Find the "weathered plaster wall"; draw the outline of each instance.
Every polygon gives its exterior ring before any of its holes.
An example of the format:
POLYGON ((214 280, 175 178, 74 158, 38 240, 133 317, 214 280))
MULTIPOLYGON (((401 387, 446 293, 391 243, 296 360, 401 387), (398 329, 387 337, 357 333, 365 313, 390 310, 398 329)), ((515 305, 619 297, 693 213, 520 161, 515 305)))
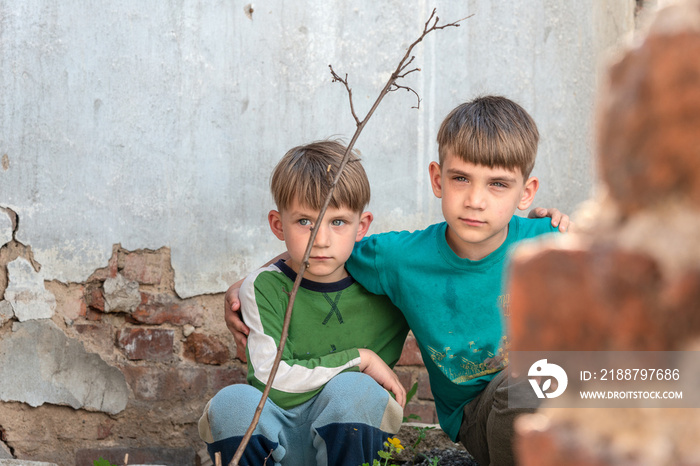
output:
MULTIPOLYGON (((0 465, 5 458, 50 461, 59 465, 91 466, 93 461, 101 457, 122 465, 128 452, 131 464, 194 465, 209 458, 197 431, 197 422, 207 401, 221 388, 234 383, 245 383, 246 366, 234 358, 235 345, 221 318, 222 292, 182 299, 174 292, 174 274, 168 249, 128 251, 116 244, 106 267, 96 269, 84 283, 65 283, 44 280, 33 259, 31 248, 14 240, 10 229, 10 241, 0 246, 0 294, 6 297, 0 301, 0 465)), ((406 388, 418 382, 418 392, 405 411, 405 415, 417 414, 423 422, 437 422, 432 396, 417 345, 410 337, 396 371, 406 388)), ((0 215, 16 218, 7 208, 0 215)))
POLYGON ((331 83, 327 65, 349 75, 359 113, 367 110, 408 45, 417 37, 434 5, 444 22, 475 14, 459 28, 436 32, 416 49, 416 65, 423 70, 406 80, 423 98, 419 111, 411 94, 400 92, 387 97, 356 146, 362 150, 375 193, 371 206, 376 218, 372 231, 418 228, 440 219, 440 210, 429 189, 426 165, 436 157, 435 135, 441 119, 457 104, 483 92, 505 94, 528 108, 540 126, 542 141, 535 173, 543 180, 537 203, 572 212, 577 204, 589 197, 593 178, 590 156, 590 119, 598 65, 608 48, 634 27, 634 2, 542 0, 524 2, 440 1, 285 2, 278 0, 249 5, 226 1, 144 2, 132 0, 105 2, 48 1, 20 2, 0 0, 0 205, 13 208, 21 218, 16 240, 32 247, 45 279, 79 283, 107 263, 117 242, 128 250, 171 248, 176 290, 181 297, 219 291, 279 251, 281 244, 269 234, 265 218, 272 205, 267 186, 269 172, 288 147, 333 135, 348 139, 354 130, 344 89, 331 83))
POLYGON ((12 239, 0 248, 0 293, 6 297, 0 303, 0 463, 6 458, 50 461, 59 465, 89 465, 101 456, 122 465, 125 452, 130 454, 130 464, 198 465, 198 451, 205 445, 199 440, 196 424, 206 402, 220 389, 229 384, 245 382, 245 365, 233 358, 235 346, 221 319, 222 294, 180 299, 174 291, 174 276, 168 249, 128 251, 116 245, 106 266, 95 270, 84 283, 66 283, 42 280, 42 274, 34 269, 31 249, 12 239))
MULTIPOLYGON (((0 446, 0 459, 11 456, 85 465, 101 455, 120 463, 126 451, 135 462, 163 461, 169 464, 196 464, 201 445, 195 423, 206 401, 223 386, 245 380, 245 366, 233 358, 235 346, 221 319, 222 290, 281 249, 269 233, 264 217, 272 206, 267 187, 268 174, 281 155, 293 145, 335 135, 349 138, 354 128, 343 87, 329 83, 328 63, 349 76, 359 113, 367 110, 408 44, 419 34, 432 6, 424 2, 268 2, 250 7, 226 2, 115 2, 86 5, 82 2, 0 2, 0 446)), ((426 174, 428 162, 436 157, 435 134, 444 115, 458 103, 482 93, 502 93, 524 104, 539 123, 542 140, 536 172, 543 184, 537 203, 569 211, 589 197, 593 181, 590 132, 598 63, 634 26, 635 2, 541 0, 529 2, 435 2, 443 22, 476 13, 459 28, 435 33, 416 49, 416 64, 423 69, 407 81, 423 98, 419 111, 411 94, 398 92, 387 97, 358 143, 374 188, 375 231, 421 227, 440 218, 439 204, 431 195, 426 174)), ((428 423, 436 420, 429 386, 415 343, 409 338, 397 371, 406 388, 418 382, 418 395, 407 409, 428 423)))

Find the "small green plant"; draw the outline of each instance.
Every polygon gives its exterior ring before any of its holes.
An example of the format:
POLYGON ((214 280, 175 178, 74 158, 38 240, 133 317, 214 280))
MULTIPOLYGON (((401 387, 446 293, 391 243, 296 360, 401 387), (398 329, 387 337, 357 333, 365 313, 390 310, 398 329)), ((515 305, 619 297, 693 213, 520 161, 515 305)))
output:
POLYGON ((103 459, 105 458, 100 457, 99 459, 93 461, 93 466, 118 466, 116 465, 112 465, 110 461, 103 459))
POLYGON ((384 441, 385 450, 380 450, 378 453, 379 457, 383 459, 383 462, 377 459, 374 459, 372 465, 368 463, 363 463, 362 466, 386 466, 390 464, 389 461, 395 459, 394 454, 401 452, 404 448, 400 440, 396 437, 389 437, 385 443, 384 441))
POLYGON ((432 426, 416 427, 418 426, 412 428, 418 432, 417 440, 416 438, 416 440, 410 448, 413 453, 415 453, 415 451, 418 445, 425 439, 427 435, 427 431, 434 429, 436 428, 432 426))
MULTIPOLYGON (((395 455, 405 449, 400 440, 396 437, 390 437, 384 444, 387 449, 376 452, 381 459, 373 459, 372 464, 368 463, 364 463, 360 466, 385 466, 397 464, 388 462, 396 460, 395 455)), ((436 427, 429 426, 419 427, 415 426, 413 427, 418 433, 417 438, 413 444, 409 446, 409 448, 413 457, 421 456, 430 461, 430 466, 438 466, 439 458, 435 457, 429 457, 422 453, 416 451, 417 447, 426 437, 428 431, 436 427)), ((407 393, 406 398, 407 405, 415 395, 417 391, 418 385, 416 381, 407 393)), ((420 416, 415 414, 411 414, 407 417, 403 417, 403 423, 413 419, 420 420, 420 416)))
MULTIPOLYGON (((406 398, 406 405, 409 405, 408 404, 415 395, 417 391, 418 384, 416 381, 411 388, 407 393, 406 398)), ((415 414, 409 414, 409 416, 408 417, 404 416, 402 420, 402 422, 407 422, 410 420, 420 420, 420 416, 419 416, 415 414)))
POLYGON ((417 391, 418 386, 418 382, 415 382, 411 388, 407 393, 406 398, 406 403, 410 402, 413 397, 414 397, 417 391))
POLYGON ((418 432, 417 438, 409 448, 411 452, 413 458, 422 457, 426 459, 430 462, 430 466, 437 466, 439 462, 439 457, 428 457, 425 453, 419 452, 417 450, 418 445, 425 439, 429 430, 436 429, 432 426, 427 426, 419 427, 415 426, 412 428, 418 432))

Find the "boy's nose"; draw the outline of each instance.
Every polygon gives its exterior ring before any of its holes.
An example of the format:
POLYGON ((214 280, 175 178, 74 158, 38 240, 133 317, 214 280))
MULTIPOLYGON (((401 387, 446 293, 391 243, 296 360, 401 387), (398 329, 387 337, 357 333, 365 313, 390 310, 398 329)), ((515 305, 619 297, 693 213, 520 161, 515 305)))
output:
POLYGON ((318 230, 314 242, 314 246, 319 247, 325 247, 329 246, 329 240, 330 236, 329 234, 328 227, 322 225, 318 227, 318 230))
POLYGON ((472 188, 468 193, 465 199, 465 206, 476 209, 484 209, 485 207, 486 198, 485 194, 482 189, 476 188, 472 188))

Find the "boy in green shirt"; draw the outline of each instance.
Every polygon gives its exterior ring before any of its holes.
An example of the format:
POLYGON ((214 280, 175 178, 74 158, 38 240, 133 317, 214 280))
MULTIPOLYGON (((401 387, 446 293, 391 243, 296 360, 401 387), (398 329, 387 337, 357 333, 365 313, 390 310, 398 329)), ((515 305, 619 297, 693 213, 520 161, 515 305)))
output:
MULTIPOLYGON (((358 158, 354 154, 343 171, 324 217, 318 228, 306 269, 296 296, 288 334, 281 361, 258 425, 245 451, 241 464, 263 464, 269 455, 274 464, 297 465, 358 465, 372 462, 390 434, 397 432, 401 424, 406 392, 391 368, 399 359, 408 330, 404 317, 387 297, 370 293, 350 277, 344 266, 356 242, 362 239, 371 224, 373 214, 363 211, 370 198, 369 182, 358 158)), ((322 141, 291 149, 278 164, 271 179, 271 186, 277 209, 269 212, 268 219, 272 231, 287 247, 286 258, 262 268, 247 277, 241 287, 240 296, 243 319, 250 329, 246 351, 249 385, 239 384, 224 388, 208 403, 199 425, 201 438, 207 442, 211 457, 221 451, 223 464, 229 463, 249 425, 269 377, 280 340, 286 310, 293 284, 301 265, 312 229, 346 150, 342 144, 332 141, 322 141)))
MULTIPOLYGON (((394 232, 372 235, 357 244, 346 266, 351 275, 370 291, 390 298, 402 311, 415 335, 427 369, 441 427, 453 441, 459 440, 482 466, 513 464, 512 442, 514 417, 526 411, 508 408, 507 347, 506 318, 509 298, 503 287, 503 276, 512 246, 521 240, 557 231, 547 219, 525 219, 514 215, 515 209, 529 209, 539 186, 538 179, 530 176, 535 160, 539 136, 535 123, 522 107, 503 97, 485 96, 458 106, 444 120, 438 133, 439 162, 431 162, 429 172, 433 192, 441 201, 445 221, 416 232, 394 232)), ((234 285, 227 294, 226 320, 238 344, 245 330, 234 312, 237 308, 234 285)), ((566 230, 568 218, 560 225, 566 230)))

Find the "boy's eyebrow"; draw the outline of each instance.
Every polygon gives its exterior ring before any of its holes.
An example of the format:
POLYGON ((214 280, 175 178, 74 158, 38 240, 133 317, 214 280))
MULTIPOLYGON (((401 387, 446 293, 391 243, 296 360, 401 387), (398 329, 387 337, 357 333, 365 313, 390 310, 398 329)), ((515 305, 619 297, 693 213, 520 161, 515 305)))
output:
MULTIPOLYGON (((302 208, 295 209, 288 209, 287 211, 290 216, 295 217, 305 217, 312 218, 315 220, 318 216, 321 210, 316 210, 309 208, 310 209, 302 208)), ((352 215, 348 212, 345 212, 340 215, 340 217, 352 215)), ((331 215, 327 210, 326 214, 329 216, 331 215)), ((353 211, 352 214, 356 214, 353 211)))
POLYGON ((296 209, 298 210, 289 210, 288 213, 293 217, 304 217, 315 218, 318 216, 319 212, 314 212, 310 210, 300 210, 296 209))
POLYGON ((471 174, 470 173, 465 171, 454 168, 449 168, 448 167, 447 172, 449 175, 459 175, 468 176, 471 174))
MULTIPOLYGON (((517 177, 504 174, 500 174, 489 178, 489 182, 510 182, 512 183, 517 181, 517 177)), ((453 175, 464 176, 466 177, 471 176, 471 173, 458 169, 453 168, 449 168, 447 171, 449 175, 453 175)))
POLYGON ((492 182, 506 182, 513 183, 517 181, 518 180, 514 177, 509 176, 505 175, 498 175, 488 179, 492 182))

